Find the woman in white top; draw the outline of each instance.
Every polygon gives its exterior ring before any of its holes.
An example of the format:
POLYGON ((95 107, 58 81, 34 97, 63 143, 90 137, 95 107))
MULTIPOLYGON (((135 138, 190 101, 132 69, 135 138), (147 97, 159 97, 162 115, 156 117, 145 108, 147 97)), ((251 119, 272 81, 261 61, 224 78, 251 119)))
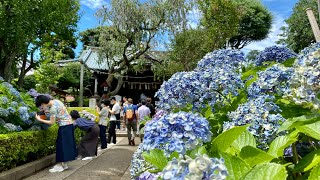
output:
POLYGON ((99 120, 100 135, 101 148, 102 150, 107 148, 106 130, 109 122, 109 108, 110 102, 109 100, 105 100, 101 102, 101 111, 97 105, 97 107, 96 109, 100 117, 99 120))

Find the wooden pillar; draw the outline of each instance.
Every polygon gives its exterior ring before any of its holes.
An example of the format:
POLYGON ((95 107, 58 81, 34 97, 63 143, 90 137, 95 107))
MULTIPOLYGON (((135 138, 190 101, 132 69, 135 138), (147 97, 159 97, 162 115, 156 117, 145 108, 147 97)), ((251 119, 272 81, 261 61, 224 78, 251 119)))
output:
POLYGON ((84 64, 83 62, 79 62, 81 63, 80 80, 80 90, 79 94, 80 92, 79 97, 79 107, 83 107, 83 83, 84 69, 84 64))
POLYGON ((316 42, 320 42, 320 32, 319 27, 317 23, 316 19, 311 8, 307 8, 306 11, 311 27, 316 40, 316 42))

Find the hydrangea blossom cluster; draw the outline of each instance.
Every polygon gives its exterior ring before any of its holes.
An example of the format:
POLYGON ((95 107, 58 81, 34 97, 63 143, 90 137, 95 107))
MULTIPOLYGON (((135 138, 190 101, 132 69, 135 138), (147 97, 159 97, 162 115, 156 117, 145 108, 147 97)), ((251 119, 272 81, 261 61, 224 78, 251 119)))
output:
POLYGON ((7 129, 9 131, 22 131, 22 128, 19 126, 17 126, 11 123, 7 123, 2 126, 7 129))
POLYGON ((316 43, 311 45, 311 46, 304 49, 299 55, 294 65, 295 72, 290 82, 292 89, 292 94, 291 98, 298 104, 302 104, 311 102, 315 104, 315 108, 318 108, 320 103, 317 96, 320 90, 320 60, 319 62, 320 54, 320 43, 316 43))
POLYGON ((250 85, 248 89, 248 93, 249 97, 254 98, 258 97, 258 96, 271 93, 275 93, 279 95, 287 95, 291 93, 290 85, 289 82, 294 72, 294 69, 285 67, 279 64, 276 64, 271 67, 265 70, 258 73, 258 79, 250 85))
POLYGON ((239 105, 236 110, 227 114, 228 118, 232 121, 228 122, 224 122, 223 126, 223 130, 225 131, 235 126, 242 126, 248 124, 252 124, 248 127, 248 131, 253 134, 258 143, 258 147, 262 149, 267 149, 270 142, 274 139, 274 135, 280 126, 285 120, 279 112, 282 110, 273 102, 274 98, 273 96, 265 95, 263 96, 259 96, 254 99, 249 99, 246 103, 239 105))
POLYGON ((4 80, 0 75, 0 82, 4 81, 4 80))
POLYGON ((167 156, 176 151, 180 154, 185 154, 187 150, 191 150, 201 145, 205 142, 209 142, 211 140, 212 134, 209 129, 209 122, 204 118, 197 114, 182 112, 172 113, 164 115, 158 120, 151 123, 147 123, 145 127, 145 133, 143 142, 143 150, 148 151, 156 148, 159 149, 163 149, 167 156))
POLYGON ((14 97, 20 101, 22 100, 21 97, 20 93, 18 93, 20 92, 16 90, 10 83, 6 82, 2 82, 2 85, 4 85, 14 97))
POLYGON ((223 68, 216 68, 208 70, 201 71, 183 72, 179 72, 173 75, 168 81, 163 83, 161 87, 155 95, 160 100, 157 102, 157 106, 166 110, 171 110, 174 108, 184 108, 187 104, 191 104, 195 110, 205 106, 208 102, 212 107, 217 104, 224 105, 229 101, 228 97, 230 94, 237 97, 239 89, 244 87, 243 81, 241 79, 240 74, 236 72, 231 70, 227 70, 223 68))
POLYGON ((194 70, 199 71, 210 69, 214 69, 217 67, 225 67, 227 66, 233 68, 238 68, 240 64, 242 64, 245 60, 243 52, 239 51, 240 50, 223 49, 221 50, 216 50, 212 52, 207 54, 199 61, 196 69, 194 70))
POLYGON ((170 179, 181 180, 192 180, 197 179, 208 180, 217 179, 222 180, 227 178, 228 172, 223 159, 210 158, 205 154, 203 155, 199 155, 194 159, 191 158, 187 156, 184 156, 180 155, 179 159, 173 158, 164 169, 162 173, 163 173, 162 178, 166 180, 172 180, 170 179))
POLYGON ((270 61, 275 61, 280 63, 283 62, 288 59, 293 58, 297 56, 294 52, 285 47, 273 46, 265 48, 256 58, 255 61, 256 65, 262 65, 264 61, 265 62, 270 61))
POLYGON ((1 107, 0 108, 0 117, 8 117, 9 115, 10 114, 8 110, 1 107))
POLYGON ((28 108, 24 106, 20 107, 18 110, 20 119, 26 123, 26 124, 30 124, 32 123, 29 119, 29 117, 28 108))
POLYGON ((91 121, 95 121, 96 117, 96 116, 84 110, 81 112, 82 117, 91 121))
POLYGON ((147 171, 143 172, 143 173, 139 175, 140 176, 134 179, 136 180, 155 180, 160 178, 162 174, 161 172, 155 173, 151 173, 148 171, 147 171))
POLYGON ((138 148, 134 153, 132 157, 130 169, 130 173, 132 178, 138 178, 140 173, 147 171, 151 165, 151 164, 145 161, 142 155, 143 151, 143 143, 141 143, 138 148))

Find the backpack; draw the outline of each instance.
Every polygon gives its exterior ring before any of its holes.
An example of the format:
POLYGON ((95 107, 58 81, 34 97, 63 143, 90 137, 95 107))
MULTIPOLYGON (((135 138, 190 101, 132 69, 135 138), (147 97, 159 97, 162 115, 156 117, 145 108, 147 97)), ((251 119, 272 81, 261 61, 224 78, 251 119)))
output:
POLYGON ((127 106, 127 107, 126 111, 125 116, 128 121, 130 121, 134 120, 134 116, 135 118, 134 113, 134 109, 132 104, 131 106, 127 106))

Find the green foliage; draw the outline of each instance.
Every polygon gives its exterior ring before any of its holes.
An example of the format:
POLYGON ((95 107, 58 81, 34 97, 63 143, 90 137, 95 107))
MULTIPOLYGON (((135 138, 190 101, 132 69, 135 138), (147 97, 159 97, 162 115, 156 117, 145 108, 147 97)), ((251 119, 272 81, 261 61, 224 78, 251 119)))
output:
POLYGON ((272 22, 272 16, 270 11, 265 7, 263 5, 260 1, 256 0, 238 0, 236 1, 239 11, 244 11, 242 16, 240 18, 239 26, 236 35, 230 38, 229 43, 231 47, 235 48, 240 49, 252 42, 262 40, 266 38, 271 28, 272 22))
POLYGON ((227 167, 228 171, 228 175, 227 180, 239 180, 250 170, 250 166, 243 160, 239 157, 230 155, 230 154, 225 153, 221 153, 221 157, 224 159, 226 167, 227 167))
POLYGON ((23 89, 27 91, 31 89, 34 89, 36 86, 37 82, 35 77, 33 73, 32 75, 29 75, 25 76, 24 81, 22 87, 23 89))
POLYGON ((244 180, 250 180, 254 179, 265 180, 275 180, 273 179, 282 180, 286 180, 287 174, 285 167, 281 166, 283 165, 272 163, 267 163, 269 164, 264 164, 258 165, 255 167, 241 179, 244 180))
POLYGON ((58 81, 61 76, 60 68, 55 64, 51 63, 46 63, 48 64, 43 64, 36 70, 34 74, 37 81, 36 88, 36 90, 40 93, 48 93, 49 91, 49 86, 52 85, 57 84, 58 81))
POLYGON ((242 149, 247 146, 257 147, 256 146, 256 141, 253 135, 247 131, 245 131, 232 143, 232 147, 237 151, 238 155, 242 149))
POLYGON ((237 3, 233 1, 229 0, 198 0, 199 8, 202 12, 203 16, 201 20, 201 25, 205 27, 208 31, 208 36, 211 41, 211 48, 216 49, 224 47, 225 44, 228 39, 236 34, 238 29, 241 16, 238 10, 237 3))
MULTIPOLYGON (((149 152, 150 153, 145 152, 144 151, 142 155, 146 161, 150 163, 156 167, 158 172, 162 171, 165 166, 167 165, 168 161, 165 155, 164 154, 163 150, 155 149, 154 149, 149 152)), ((153 172, 155 172, 154 170, 153 172)))
POLYGON ((320 134, 319 130, 320 128, 320 121, 317 121, 317 122, 310 124, 303 125, 301 126, 297 126, 296 129, 308 136, 313 138, 317 140, 320 140, 320 134))
POLYGON ((243 132, 245 132, 248 126, 247 124, 247 126, 243 126, 237 127, 232 128, 220 134, 212 141, 211 146, 211 152, 213 155, 217 153, 218 152, 224 152, 229 148, 231 144, 241 136, 243 132), (225 140, 228 139, 228 141, 225 140))
POLYGON ((242 159, 252 167, 256 166, 257 165, 267 163, 274 159, 275 157, 257 148, 250 146, 245 146, 245 147, 241 149, 240 156, 242 159))
POLYGON ((280 136, 274 139, 270 145, 270 146, 268 150, 268 154, 269 154, 275 157, 279 157, 283 155, 284 153, 284 149, 286 148, 291 144, 297 141, 297 137, 295 136, 286 135, 284 136, 280 136))
MULTIPOLYGON (((287 119, 278 130, 278 132, 282 132, 281 131, 293 129, 301 126, 310 124, 315 123, 319 121, 320 116, 316 114, 317 115, 305 115, 297 117, 287 119)), ((305 129, 307 127, 305 127, 301 129, 305 129)))
POLYGON ((299 161, 296 165, 293 170, 293 172, 305 172, 311 169, 315 166, 319 164, 320 162, 320 149, 313 151, 312 152, 308 154, 299 161))
MULTIPOLYGON (((306 14, 306 9, 309 8, 314 9, 312 10, 317 10, 317 1, 311 0, 299 0, 293 9, 293 12, 291 16, 286 20, 285 21, 288 26, 281 27, 283 32, 281 35, 283 38, 280 39, 279 43, 281 43, 285 44, 291 49, 295 52, 299 52, 306 47, 310 45, 310 43, 315 42, 314 36, 308 18, 306 14)), ((316 17, 316 19, 319 25, 319 19, 317 18, 316 17)), ((317 12, 315 15, 317 17, 317 12)))
POLYGON ((308 178, 308 180, 315 180, 319 179, 320 175, 320 165, 318 165, 312 169, 308 178))
POLYGON ((246 56, 246 58, 248 61, 252 61, 255 60, 256 56, 261 53, 260 52, 259 50, 252 50, 250 51, 249 52, 246 56))
MULTIPOLYGON (((0 75, 10 82, 12 75, 12 70, 16 68, 15 64, 21 60, 26 61, 26 57, 30 55, 32 60, 35 57, 34 52, 44 47, 46 43, 51 43, 56 42, 55 37, 66 42, 75 42, 74 35, 79 17, 78 12, 80 5, 78 0, 57 0, 53 1, 31 0, 27 1, 23 0, 5 0, 1 2, 0 9, 0 21, 2 25, 0 32, 0 45, 1 43, 0 51, 2 52, 0 56, 0 75)), ((35 62, 31 61, 31 65, 35 62)), ((22 73, 22 77, 26 74, 22 73)))
MULTIPOLYGON (((62 74, 58 80, 58 87, 61 89, 66 90, 70 88, 80 89, 80 80, 81 64, 77 62, 74 63, 69 63, 61 68, 61 74, 62 74)), ((83 86, 86 87, 90 85, 90 79, 92 78, 92 74, 86 67, 84 70, 83 82, 83 86)))

